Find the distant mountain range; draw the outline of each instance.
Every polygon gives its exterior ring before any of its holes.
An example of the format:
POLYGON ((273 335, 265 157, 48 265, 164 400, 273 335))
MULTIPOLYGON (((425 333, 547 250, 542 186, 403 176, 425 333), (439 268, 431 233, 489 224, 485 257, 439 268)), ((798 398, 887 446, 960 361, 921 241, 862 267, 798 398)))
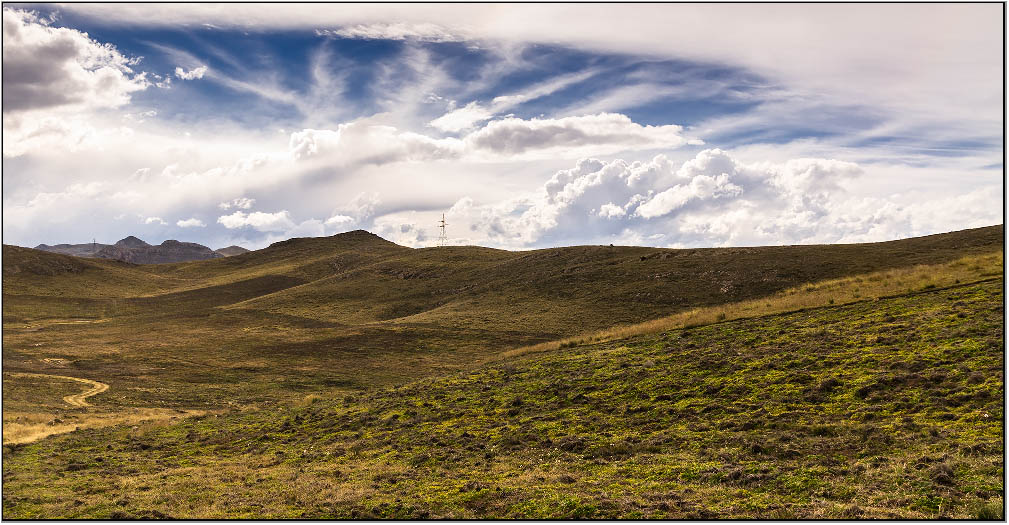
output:
POLYGON ((74 256, 116 260, 140 264, 170 263, 203 260, 239 255, 251 251, 239 246, 230 246, 216 251, 196 243, 182 242, 175 240, 167 240, 159 245, 152 245, 134 236, 129 236, 111 245, 98 243, 46 245, 41 243, 34 249, 74 256))

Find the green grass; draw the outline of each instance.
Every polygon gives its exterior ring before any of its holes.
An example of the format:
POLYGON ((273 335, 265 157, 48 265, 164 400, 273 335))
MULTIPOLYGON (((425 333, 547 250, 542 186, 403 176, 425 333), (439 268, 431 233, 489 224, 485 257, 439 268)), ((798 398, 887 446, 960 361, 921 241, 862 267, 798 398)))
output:
POLYGON ((61 375, 102 381, 111 389, 87 400, 95 406, 70 410, 58 401, 70 384, 4 377, 4 416, 21 414, 27 425, 101 426, 4 449, 4 517, 773 517, 978 517, 1001 511, 1001 447, 1001 377, 1000 266, 1003 226, 876 244, 679 250, 594 246, 512 252, 468 246, 412 250, 363 232, 286 241, 256 252, 190 264, 142 265, 79 258, 3 246, 3 371, 61 375), (520 348, 564 339, 541 353, 521 354, 520 348), (804 312, 766 317, 807 300, 804 312), (865 303, 883 291, 901 297, 865 303))
POLYGON ((1002 252, 966 256, 952 261, 935 264, 911 266, 804 284, 793 288, 782 290, 770 296, 714 306, 695 308, 638 324, 617 326, 603 330, 507 351, 499 356, 505 359, 528 353, 576 346, 587 342, 606 341, 667 330, 700 326, 735 319, 777 314, 833 305, 875 300, 896 295, 919 292, 957 284, 992 279, 1001 274, 1004 263, 1002 252))
POLYGON ((918 264, 938 264, 1000 250, 1003 227, 998 226, 893 242, 851 245, 671 250, 634 247, 587 246, 516 252, 474 247, 409 249, 360 231, 323 238, 295 239, 239 256, 190 263, 142 265, 70 257, 4 245, 4 370, 55 373, 104 381, 112 388, 95 402, 111 407, 129 406, 210 409, 293 401, 311 393, 328 394, 386 386, 473 368, 512 349, 687 312, 699 307, 717 307, 770 296, 808 283, 918 264), (65 365, 55 369, 46 359, 63 358, 65 365))
POLYGON ((4 517, 145 517, 572 518, 999 518, 1003 493, 1003 282, 999 280, 928 291, 882 300, 716 324, 524 356, 510 362, 390 388, 269 409, 187 420, 171 426, 85 430, 24 446, 4 447, 4 517))

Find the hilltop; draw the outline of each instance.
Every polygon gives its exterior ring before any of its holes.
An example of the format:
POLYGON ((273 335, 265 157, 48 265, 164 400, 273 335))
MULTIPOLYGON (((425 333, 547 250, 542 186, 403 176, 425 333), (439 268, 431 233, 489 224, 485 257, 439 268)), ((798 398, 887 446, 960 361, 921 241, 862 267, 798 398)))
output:
POLYGON ((233 245, 227 247, 215 250, 218 253, 227 257, 238 255, 251 251, 241 246, 233 245))

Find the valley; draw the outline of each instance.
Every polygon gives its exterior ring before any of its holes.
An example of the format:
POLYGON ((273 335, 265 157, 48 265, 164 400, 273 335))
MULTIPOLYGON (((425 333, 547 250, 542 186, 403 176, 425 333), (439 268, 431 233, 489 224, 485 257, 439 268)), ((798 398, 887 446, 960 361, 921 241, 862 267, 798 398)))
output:
POLYGON ((936 517, 938 498, 956 502, 959 517, 989 505, 1000 483, 992 469, 1001 419, 1001 326, 1003 226, 873 244, 694 249, 587 246, 515 252, 476 247, 404 248, 362 231, 285 241, 254 252, 202 261, 151 265, 69 256, 4 245, 3 264, 5 517, 127 517, 425 517, 936 517), (943 465, 972 472, 973 485, 934 483, 899 501, 882 497, 898 483, 827 494, 817 480, 828 474, 841 484, 855 484, 854 464, 883 471, 871 458, 890 454, 893 437, 871 450, 857 447, 857 436, 880 429, 867 412, 883 416, 888 432, 940 432, 901 453, 914 462, 940 449, 943 465), (33 490, 59 478, 67 490, 94 468, 110 476, 87 498, 42 497, 33 490), (202 497, 173 481, 147 495, 120 493, 156 471, 179 483, 197 474, 202 497), (905 394, 871 390, 894 374, 917 374, 905 394), (315 482, 333 488, 316 505, 298 501, 296 487, 315 482), (78 406, 63 400, 88 389, 76 379, 108 385, 78 406), (821 438, 835 441, 841 457, 814 458, 821 438), (220 491, 250 476, 264 479, 238 495, 220 491), (789 480, 765 487, 751 476, 789 480), (868 498, 870 489, 873 506, 855 509, 850 503, 868 498), (618 476, 636 471, 631 485, 617 483, 618 476), (47 465, 29 475, 24 461, 47 465), (290 480, 293 493, 270 484, 290 480), (106 458, 104 465, 84 460, 86 455, 106 458), (941 373, 943 389, 928 387, 941 373), (962 400, 944 410, 950 395, 962 400), (205 437, 240 436, 226 442, 205 437))

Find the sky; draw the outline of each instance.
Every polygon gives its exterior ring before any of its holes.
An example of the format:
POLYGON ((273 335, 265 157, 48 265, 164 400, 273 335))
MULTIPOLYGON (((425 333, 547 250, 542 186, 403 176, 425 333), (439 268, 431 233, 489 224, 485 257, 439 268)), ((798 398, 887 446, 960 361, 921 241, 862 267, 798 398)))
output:
POLYGON ((132 234, 154 244, 173 238, 219 248, 234 244, 257 250, 279 240, 363 229, 412 248, 437 245, 442 214, 450 244, 522 249, 589 244, 702 247, 874 242, 1003 223, 1003 5, 994 4, 104 4, 4 4, 3 17, 3 243, 21 245, 115 241, 132 234))

